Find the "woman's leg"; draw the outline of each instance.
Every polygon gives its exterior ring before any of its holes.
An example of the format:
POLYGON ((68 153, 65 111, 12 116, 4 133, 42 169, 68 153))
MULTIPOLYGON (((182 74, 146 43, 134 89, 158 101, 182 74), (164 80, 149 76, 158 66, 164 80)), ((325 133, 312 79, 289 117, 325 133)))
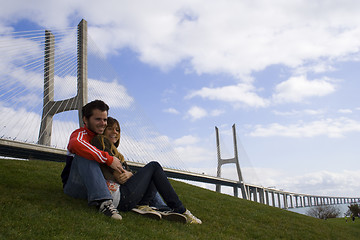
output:
POLYGON ((146 194, 145 198, 149 198, 148 196, 151 192, 156 190, 151 182, 152 172, 150 168, 146 165, 137 172, 124 184, 120 186, 121 195, 120 202, 118 208, 122 211, 129 211, 137 205, 142 201, 141 204, 146 205, 142 200, 146 194))
POLYGON ((121 191, 120 210, 126 211, 131 209, 141 202, 142 203, 149 202, 154 196, 157 189, 162 197, 163 197, 168 206, 176 212, 182 213, 185 212, 185 208, 171 185, 162 168, 159 163, 155 162, 150 162, 130 178, 125 184, 121 186, 121 191))
POLYGON ((160 192, 156 192, 156 194, 154 198, 153 197, 149 204, 152 207, 154 207, 160 210, 161 211, 171 211, 171 210, 166 204, 159 193, 160 192))

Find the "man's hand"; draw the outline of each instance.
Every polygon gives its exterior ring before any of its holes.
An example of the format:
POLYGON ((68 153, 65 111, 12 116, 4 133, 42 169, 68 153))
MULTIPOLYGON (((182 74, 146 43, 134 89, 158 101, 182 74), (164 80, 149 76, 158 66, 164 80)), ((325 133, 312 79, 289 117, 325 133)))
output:
POLYGON ((124 172, 125 171, 122 166, 121 162, 117 157, 113 157, 113 161, 111 165, 109 166, 115 170, 115 172, 118 172, 120 174, 124 172))
POLYGON ((128 179, 132 177, 133 175, 132 173, 126 170, 125 169, 123 173, 116 172, 115 170, 114 175, 115 179, 121 184, 122 184, 126 183, 128 179))

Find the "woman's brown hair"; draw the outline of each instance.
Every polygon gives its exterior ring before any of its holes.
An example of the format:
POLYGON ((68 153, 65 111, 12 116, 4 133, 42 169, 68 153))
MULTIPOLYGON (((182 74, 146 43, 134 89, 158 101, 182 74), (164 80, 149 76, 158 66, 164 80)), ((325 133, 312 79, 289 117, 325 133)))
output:
MULTIPOLYGON (((114 126, 115 123, 119 128, 119 132, 120 134, 121 130, 119 122, 115 119, 116 118, 108 117, 107 122, 107 127, 105 128, 112 127, 114 126)), ((118 141, 113 144, 117 147, 118 147, 120 142, 120 138, 118 141)))

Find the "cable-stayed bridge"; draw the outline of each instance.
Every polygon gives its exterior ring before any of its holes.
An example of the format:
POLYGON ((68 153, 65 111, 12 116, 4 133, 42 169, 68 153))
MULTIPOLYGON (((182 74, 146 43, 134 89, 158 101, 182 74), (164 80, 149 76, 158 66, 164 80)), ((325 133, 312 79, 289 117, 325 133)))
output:
POLYGON ((0 125, 0 156, 48 160, 63 161, 66 153, 66 146, 71 132, 82 124, 79 110, 86 103, 95 99, 103 99, 110 107, 109 115, 121 120, 122 130, 121 143, 119 149, 134 168, 140 167, 152 160, 157 160, 164 166, 169 177, 216 184, 216 190, 221 192, 221 185, 233 187, 235 196, 281 208, 288 208, 357 202, 360 198, 319 196, 287 192, 271 188, 266 188, 245 182, 242 176, 238 157, 235 127, 233 125, 234 147, 234 157, 229 159, 222 158, 218 131, 216 127, 218 166, 217 177, 189 172, 180 157, 176 154, 167 138, 154 129, 152 124, 146 117, 141 108, 128 93, 115 72, 106 61, 104 56, 87 33, 87 23, 83 19, 76 28, 40 31, 12 32, 0 34, 0 49, 1 53, 0 62, 0 110, 1 114, 0 125), (221 167, 225 164, 234 164, 238 174, 238 181, 221 178, 221 167))

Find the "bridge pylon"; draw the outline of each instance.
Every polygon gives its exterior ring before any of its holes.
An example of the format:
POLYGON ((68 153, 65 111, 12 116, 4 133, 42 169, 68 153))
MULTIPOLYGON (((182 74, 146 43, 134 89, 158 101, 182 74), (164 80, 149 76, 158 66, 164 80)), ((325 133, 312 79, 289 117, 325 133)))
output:
POLYGON ((50 146, 51 140, 53 116, 58 113, 73 110, 78 110, 79 121, 79 125, 83 127, 82 116, 82 106, 87 103, 88 94, 87 81, 87 22, 83 19, 78 25, 77 48, 77 95, 69 99, 54 101, 54 77, 55 55, 55 37, 49 30, 45 30, 44 71, 44 84, 43 105, 43 109, 39 134, 38 139, 38 144, 50 146))
MULTIPOLYGON (((248 192, 246 187, 243 181, 243 179, 240 167, 238 156, 237 145, 235 124, 233 124, 232 129, 233 133, 234 153, 234 157, 229 159, 225 159, 221 158, 220 143, 219 136, 219 132, 217 127, 215 127, 216 133, 217 154, 218 162, 217 173, 217 177, 221 178, 221 166, 225 164, 233 163, 236 164, 236 167, 239 180, 239 184, 242 192, 242 198, 248 200, 249 198, 248 192)), ((216 192, 221 192, 221 185, 217 184, 216 185, 216 192)), ((238 187, 234 188, 234 196, 238 196, 238 187)))

